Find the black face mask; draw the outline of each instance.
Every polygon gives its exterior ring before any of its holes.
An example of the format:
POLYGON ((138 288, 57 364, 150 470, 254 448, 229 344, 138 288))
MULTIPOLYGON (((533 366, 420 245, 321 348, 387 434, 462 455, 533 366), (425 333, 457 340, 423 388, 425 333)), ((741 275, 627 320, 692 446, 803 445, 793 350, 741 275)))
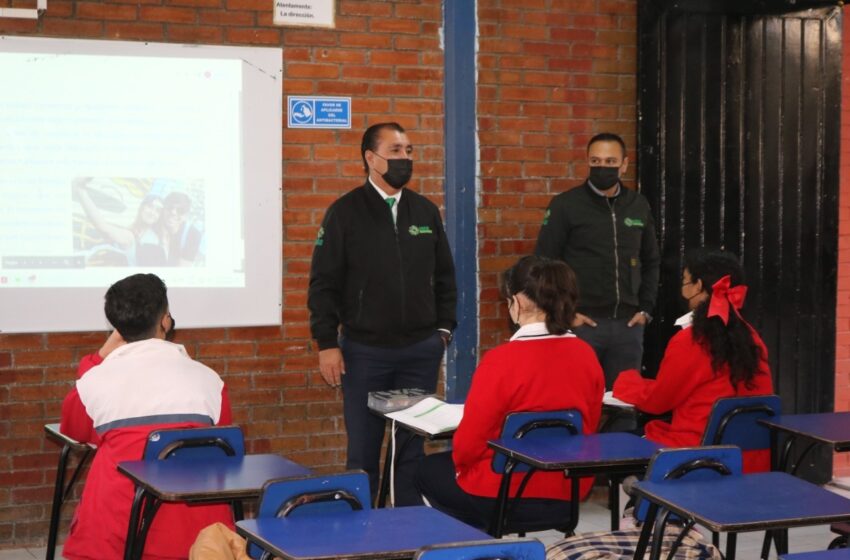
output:
POLYGON ((384 158, 378 154, 374 154, 387 162, 388 168, 386 172, 381 175, 384 180, 393 188, 400 189, 404 187, 411 179, 413 170, 413 161, 407 158, 397 159, 392 159, 384 158))
POLYGON ((590 169, 589 179, 594 187, 600 190, 606 190, 616 185, 619 179, 619 167, 592 166, 590 169))
POLYGON ((173 341, 175 334, 176 325, 176 321, 174 319, 172 314, 171 317, 171 325, 165 335, 165 339, 168 341, 173 341))

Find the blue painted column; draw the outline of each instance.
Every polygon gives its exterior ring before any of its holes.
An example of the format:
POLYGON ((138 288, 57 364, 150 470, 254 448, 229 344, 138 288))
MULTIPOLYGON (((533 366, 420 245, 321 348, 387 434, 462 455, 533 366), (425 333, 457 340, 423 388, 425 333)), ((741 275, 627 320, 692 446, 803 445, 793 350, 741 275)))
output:
POLYGON ((478 276, 476 182, 477 141, 476 132, 476 37, 477 33, 476 0, 443 0, 445 44, 445 187, 446 227, 455 262, 458 288, 458 326, 448 353, 446 375, 447 379, 446 396, 449 401, 460 402, 465 399, 477 361, 478 335, 478 276))

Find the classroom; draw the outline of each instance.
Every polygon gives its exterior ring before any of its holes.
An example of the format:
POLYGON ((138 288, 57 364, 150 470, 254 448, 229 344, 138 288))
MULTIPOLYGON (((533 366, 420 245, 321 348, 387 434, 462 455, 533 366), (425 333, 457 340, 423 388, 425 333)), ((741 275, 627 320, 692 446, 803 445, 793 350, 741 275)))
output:
MULTIPOLYGON (((317 336, 320 253, 343 235, 325 212, 374 170, 390 184, 393 158, 363 139, 369 126, 394 121, 412 150, 413 170, 392 220, 417 200, 421 219, 396 230, 410 238, 410 255, 445 229, 437 250, 451 252, 453 317, 433 324, 443 342, 435 394, 452 403, 464 403, 482 357, 510 340, 515 292, 504 292, 505 271, 539 250, 541 230, 554 224, 552 198, 586 182, 590 141, 608 132, 625 142, 620 177, 625 193, 639 192, 651 212, 625 229, 652 231, 657 294, 627 308, 645 319, 638 370, 654 378, 685 307, 688 254, 703 247, 723 249, 738 257, 746 278, 746 305, 725 314, 745 318, 764 342, 774 392, 785 415, 850 412, 850 127, 841 121, 849 114, 850 12, 835 0, 223 0, 11 0, 0 7, 0 128, 0 422, 0 553, 48 546, 60 447, 44 426, 59 423, 64 399, 75 385, 81 360, 102 348, 111 330, 103 315, 104 292, 115 282, 134 273, 155 272, 168 284, 175 341, 226 384, 232 422, 244 435, 244 454, 276 455, 323 476, 345 471, 349 434, 339 371, 319 358, 338 343, 317 336), (55 201, 74 214, 43 213, 44 231, 63 225, 76 256, 67 267, 95 269, 77 285, 61 284, 78 276, 50 270, 59 257, 19 257, 20 233, 42 227, 25 219, 55 201), (130 135, 107 132, 81 156, 46 133, 28 153, 15 126, 47 131, 51 120, 90 126, 81 136, 98 137, 98 117, 139 127, 130 135), (22 51, 68 55, 63 78, 31 96, 53 104, 22 116, 26 92, 8 93, 28 75, 32 61, 4 58, 22 51), (166 218, 157 243, 139 225, 148 211, 183 217, 183 225, 169 232, 166 218), (78 44, 112 65, 97 75, 74 74, 78 44), (68 174, 60 197, 47 194, 52 170, 68 174), (173 66, 172 85, 136 86, 173 66), (117 165, 153 136, 151 153, 133 163, 117 165), (107 198, 116 192, 136 205, 119 209, 107 198), (125 61, 149 56, 158 62, 136 68, 125 61), (97 80, 99 93, 86 100, 85 84, 97 80), (187 79, 197 64, 213 73, 187 79), (41 176, 20 165, 25 153, 41 176), (78 102, 73 118, 60 113, 78 102), (103 217, 113 210, 121 227, 103 217), (203 176, 182 169, 207 167, 203 176), (240 183, 233 192, 216 186, 240 183)), ((850 486, 850 456, 822 441, 805 452, 795 446, 788 460, 806 482, 850 486)), ((64 543, 86 481, 84 471, 59 514, 57 544, 64 543)), ((389 291, 400 284, 373 264, 350 269, 389 291)), ((640 263, 633 257, 629 281, 638 284, 640 263)), ((789 545, 778 525, 773 538, 778 549, 789 545)), ((365 493, 373 502, 376 470, 365 493)), ((445 443, 430 442, 428 452, 443 451, 445 443)), ((444 287, 437 270, 429 289, 444 287)))

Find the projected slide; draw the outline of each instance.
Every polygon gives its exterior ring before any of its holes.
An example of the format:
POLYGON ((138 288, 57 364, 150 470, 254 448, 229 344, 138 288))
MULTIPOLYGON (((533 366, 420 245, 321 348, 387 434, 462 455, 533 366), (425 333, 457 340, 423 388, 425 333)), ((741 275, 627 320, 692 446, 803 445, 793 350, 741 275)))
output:
POLYGON ((156 273, 169 287, 169 304, 182 328, 277 325, 282 323, 282 50, 278 48, 0 36, 0 305, 0 333, 81 331, 107 329, 102 296, 113 282, 135 273, 156 273))
POLYGON ((0 93, 0 188, 5 202, 0 206, 0 289, 102 287, 133 272, 153 272, 167 276, 169 287, 246 287, 243 163, 243 61, 133 56, 0 52, 0 75, 5 76, 0 93))

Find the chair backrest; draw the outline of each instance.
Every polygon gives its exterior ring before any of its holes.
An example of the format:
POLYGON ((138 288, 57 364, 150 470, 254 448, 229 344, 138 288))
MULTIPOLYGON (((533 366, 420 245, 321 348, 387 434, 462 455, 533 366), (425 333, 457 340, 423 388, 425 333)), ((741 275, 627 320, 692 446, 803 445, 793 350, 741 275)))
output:
MULTIPOLYGON (((673 482, 680 479, 697 480, 708 480, 722 476, 740 476, 742 472, 742 453, 739 447, 731 445, 720 446, 661 449, 654 455, 649 464, 644 480, 660 483, 673 482)), ((645 519, 649 504, 643 500, 638 500, 635 509, 635 516, 640 522, 645 519)))
MULTIPOLYGON (((573 409, 567 410, 545 411, 512 412, 506 416, 501 434, 501 438, 530 439, 549 437, 554 433, 565 437, 582 434, 582 418, 580 412, 573 409)), ((502 453, 494 453, 492 464, 493 471, 501 474, 504 470, 507 458, 502 453)), ((519 462, 514 469, 514 473, 527 471, 529 467, 519 462)))
POLYGON ((237 426, 217 426, 211 427, 157 430, 151 432, 147 439, 143 455, 143 460, 163 460, 177 457, 182 458, 198 458, 202 459, 225 456, 241 456, 245 455, 244 436, 241 429, 237 426))
POLYGON ((744 450, 770 449, 770 430, 757 422, 757 420, 781 414, 781 399, 776 395, 762 395, 760 396, 734 397, 718 399, 713 406, 702 439, 702 445, 735 445, 744 450))
MULTIPOLYGON (((367 510, 371 508, 368 474, 361 470, 331 475, 311 475, 268 480, 263 488, 257 512, 256 518, 299 516, 306 515, 323 515, 335 512, 355 510, 367 510)), ((253 544, 249 544, 248 553, 251 558, 259 558, 264 557, 260 548, 253 544)))
POLYGON ((497 559, 504 560, 545 560, 546 555, 543 543, 536 539, 500 539, 498 540, 476 541, 432 545, 424 547, 415 555, 414 560, 493 560, 497 559))

